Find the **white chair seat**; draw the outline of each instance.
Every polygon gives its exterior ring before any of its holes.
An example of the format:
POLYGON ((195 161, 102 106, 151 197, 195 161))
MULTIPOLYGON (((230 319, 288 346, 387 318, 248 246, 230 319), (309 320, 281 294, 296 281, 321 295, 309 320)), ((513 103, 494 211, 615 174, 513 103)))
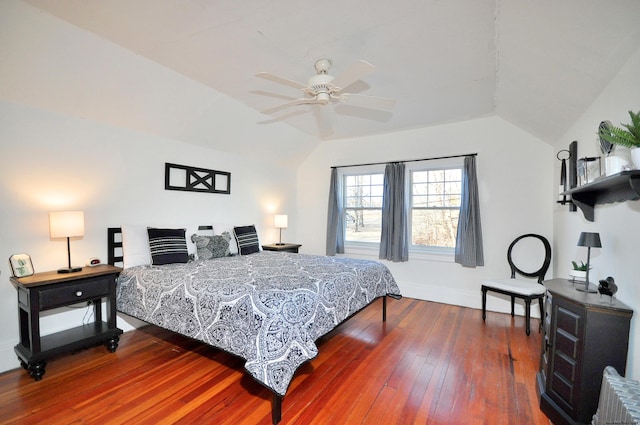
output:
POLYGON ((483 285, 488 287, 510 292, 516 293, 520 295, 527 296, 541 295, 545 293, 546 288, 542 285, 534 281, 528 281, 516 279, 496 279, 483 282, 483 285))

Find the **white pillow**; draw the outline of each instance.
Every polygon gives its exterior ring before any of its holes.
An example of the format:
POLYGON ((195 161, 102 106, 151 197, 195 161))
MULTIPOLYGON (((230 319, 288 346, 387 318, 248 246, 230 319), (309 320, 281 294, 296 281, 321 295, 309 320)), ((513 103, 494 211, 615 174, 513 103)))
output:
POLYGON ((121 228, 122 232, 123 254, 123 267, 128 268, 143 265, 151 265, 151 256, 149 246, 149 242, 147 230, 147 226, 143 225, 122 225, 121 228))

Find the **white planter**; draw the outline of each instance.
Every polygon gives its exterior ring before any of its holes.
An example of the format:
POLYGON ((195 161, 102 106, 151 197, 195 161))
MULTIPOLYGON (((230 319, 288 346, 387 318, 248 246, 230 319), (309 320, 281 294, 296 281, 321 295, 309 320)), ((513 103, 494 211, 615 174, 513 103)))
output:
POLYGON ((586 280, 586 271, 580 271, 572 269, 570 269, 569 272, 569 276, 570 276, 572 280, 577 281, 585 282, 586 280))
POLYGON ((631 167, 630 161, 628 156, 611 155, 605 158, 605 173, 607 176, 619 173, 631 167))
POLYGON ((635 169, 640 169, 640 147, 638 147, 630 149, 630 153, 632 162, 635 169))

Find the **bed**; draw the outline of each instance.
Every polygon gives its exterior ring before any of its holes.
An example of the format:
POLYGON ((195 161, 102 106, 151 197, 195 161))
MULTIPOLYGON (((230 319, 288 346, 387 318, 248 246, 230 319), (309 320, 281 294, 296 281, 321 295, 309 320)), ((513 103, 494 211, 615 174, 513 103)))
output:
MULTIPOLYGON (((273 392, 272 419, 274 425, 280 421, 282 400, 297 369, 304 363, 317 355, 316 341, 378 298, 383 297, 383 320, 386 320, 386 296, 400 298, 401 294, 395 280, 386 266, 376 261, 265 251, 260 251, 247 255, 236 255, 210 259, 197 259, 184 263, 125 267, 119 277, 117 287, 117 310, 144 321, 195 339, 245 359, 245 370, 252 377, 273 392)), ((115 264, 123 259, 115 253, 122 247, 122 242, 118 242, 119 228, 109 228, 109 264, 115 264)))

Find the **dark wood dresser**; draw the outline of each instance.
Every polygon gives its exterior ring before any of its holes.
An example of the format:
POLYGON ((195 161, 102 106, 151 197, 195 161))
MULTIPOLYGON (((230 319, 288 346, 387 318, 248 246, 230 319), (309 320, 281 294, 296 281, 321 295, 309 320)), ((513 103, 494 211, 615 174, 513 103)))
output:
POLYGON ((554 279, 543 282, 546 288, 545 311, 540 368, 537 374, 537 389, 540 400, 540 408, 555 425, 570 424, 590 424, 597 407, 603 371, 606 366, 612 366, 623 376, 625 372, 629 337, 630 321, 633 314, 632 309, 615 299, 611 302, 610 297, 580 292, 575 289, 572 282, 566 279, 554 279))

